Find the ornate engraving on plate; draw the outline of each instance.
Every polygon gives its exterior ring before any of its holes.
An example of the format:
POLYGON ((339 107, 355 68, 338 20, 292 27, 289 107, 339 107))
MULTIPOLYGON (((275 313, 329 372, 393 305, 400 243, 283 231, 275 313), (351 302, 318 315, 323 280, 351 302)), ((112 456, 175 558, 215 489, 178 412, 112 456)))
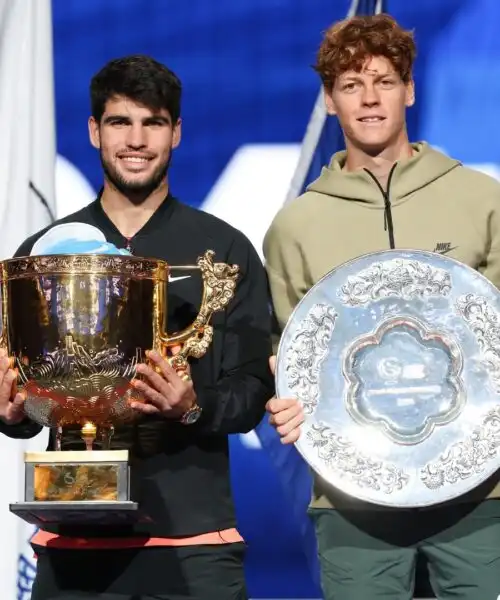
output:
POLYGON ((369 488, 389 494, 402 489, 409 482, 409 475, 392 464, 370 458, 361 452, 347 439, 334 433, 331 428, 320 422, 311 426, 311 430, 306 434, 313 447, 318 449, 318 454, 321 460, 336 472, 363 488, 369 488))
POLYGON ((500 447, 500 404, 487 413, 480 426, 476 427, 468 438, 453 445, 434 462, 429 463, 421 470, 420 475, 422 482, 430 489, 436 489, 448 484, 454 484, 461 480, 464 480, 484 470, 488 462, 496 458, 500 447))
POLYGON ((342 303, 351 306, 359 306, 388 297, 397 297, 409 300, 418 297, 432 297, 447 296, 451 289, 451 278, 448 272, 443 269, 434 267, 416 260, 397 259, 374 263, 368 268, 355 275, 349 276, 339 291, 338 295, 342 303))
POLYGON ((464 319, 471 329, 477 340, 483 355, 482 365, 488 370, 491 379, 494 385, 496 393, 500 393, 500 315, 487 301, 484 297, 478 296, 473 294, 469 294, 459 298, 457 302, 457 308, 464 319))
POLYGON ((459 345, 450 337, 442 333, 430 330, 419 320, 408 316, 388 319, 379 324, 375 331, 358 338, 344 353, 343 372, 348 384, 345 396, 345 407, 356 423, 377 427, 392 441, 403 444, 413 444, 420 443, 431 435, 435 427, 448 424, 460 414, 465 404, 465 393, 462 378, 463 359, 459 345))
POLYGON ((286 369, 288 386, 302 403, 305 414, 312 414, 316 406, 319 393, 319 378, 321 365, 329 350, 329 344, 337 318, 337 314, 331 306, 323 304, 315 304, 310 310, 302 322, 291 342, 286 355, 286 369))
MULTIPOLYGON (((479 426, 475 428, 470 436, 464 440, 452 445, 437 460, 426 465, 421 471, 420 476, 424 484, 430 489, 436 489, 448 484, 453 484, 461 480, 465 480, 484 470, 489 462, 497 457, 500 446, 500 405, 487 413, 479 426)), ((472 294, 467 294, 459 298, 456 304, 458 310, 471 329, 477 340, 481 351, 481 363, 488 371, 496 392, 500 394, 500 315, 484 297, 472 294)))

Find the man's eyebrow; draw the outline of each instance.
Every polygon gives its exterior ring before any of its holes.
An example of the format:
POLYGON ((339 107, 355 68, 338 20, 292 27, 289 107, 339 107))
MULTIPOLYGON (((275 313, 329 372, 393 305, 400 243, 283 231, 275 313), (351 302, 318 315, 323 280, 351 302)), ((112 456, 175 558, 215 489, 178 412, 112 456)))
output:
POLYGON ((151 115, 149 116, 144 118, 143 121, 144 123, 151 122, 161 122, 166 124, 169 125, 171 124, 171 121, 169 117, 162 115, 151 115))
MULTIPOLYGON (((150 115, 141 119, 144 124, 154 122, 160 122, 171 126, 171 121, 169 117, 162 115, 150 115)), ((117 114, 110 114, 103 119, 104 123, 111 123, 117 121, 121 121, 130 122, 131 118, 127 115, 117 114)))
POLYGON ((396 76, 396 72, 394 71, 379 72, 378 70, 374 69, 364 69, 362 72, 358 73, 345 74, 338 78, 342 81, 358 81, 361 79, 363 74, 365 74, 372 77, 382 79, 380 78, 391 77, 396 76))
POLYGON ((119 120, 128 121, 130 121, 130 118, 128 116, 119 114, 112 114, 105 116, 104 121, 103 122, 108 123, 119 120))
POLYGON ((379 72, 378 70, 372 69, 366 69, 365 72, 366 73, 370 76, 380 79, 387 77, 391 77, 396 75, 396 72, 394 71, 379 72))

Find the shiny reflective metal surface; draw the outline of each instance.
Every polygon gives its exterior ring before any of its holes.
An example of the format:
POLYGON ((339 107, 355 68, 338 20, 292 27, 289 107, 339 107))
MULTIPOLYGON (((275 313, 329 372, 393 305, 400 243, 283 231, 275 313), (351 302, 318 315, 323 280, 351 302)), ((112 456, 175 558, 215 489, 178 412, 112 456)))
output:
POLYGON ((484 277, 470 268, 448 257, 430 252, 390 250, 362 256, 333 270, 314 286, 297 306, 283 333, 278 353, 276 377, 278 397, 299 397, 304 407, 307 419, 296 447, 309 465, 330 484, 357 498, 377 504, 398 507, 413 507, 434 505, 459 496, 476 487, 500 467, 500 292, 484 277))
POLYGON ((18 373, 18 386, 27 392, 25 410, 30 418, 45 426, 58 427, 82 425, 82 437, 91 443, 96 433, 96 427, 108 428, 134 418, 136 413, 129 408, 129 400, 142 400, 130 382, 136 376, 135 366, 142 361, 147 361, 146 350, 155 349, 165 354, 167 346, 183 344, 182 352, 173 359, 175 368, 182 367, 189 356, 202 357, 212 340, 211 315, 216 311, 223 310, 233 297, 239 267, 213 262, 214 253, 208 250, 194 266, 182 268, 201 269, 204 285, 204 292, 198 316, 191 326, 184 331, 176 333, 168 332, 167 313, 168 291, 168 275, 171 268, 165 261, 123 256, 97 255, 70 255, 36 256, 8 260, 1 263, 2 330, 0 344, 6 348, 18 373))

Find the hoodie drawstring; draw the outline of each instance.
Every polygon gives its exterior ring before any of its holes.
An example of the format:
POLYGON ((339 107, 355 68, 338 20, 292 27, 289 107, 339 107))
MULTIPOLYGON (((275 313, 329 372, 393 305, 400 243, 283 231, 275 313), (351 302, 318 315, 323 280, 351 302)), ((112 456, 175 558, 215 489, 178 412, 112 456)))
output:
POLYGON ((397 163, 395 163, 392 167, 389 174, 387 184, 387 190, 384 190, 377 178, 367 169, 364 169, 375 182, 382 194, 384 199, 384 231, 388 231, 390 248, 395 249, 394 227, 393 225, 392 210, 390 198, 390 188, 391 182, 397 163))

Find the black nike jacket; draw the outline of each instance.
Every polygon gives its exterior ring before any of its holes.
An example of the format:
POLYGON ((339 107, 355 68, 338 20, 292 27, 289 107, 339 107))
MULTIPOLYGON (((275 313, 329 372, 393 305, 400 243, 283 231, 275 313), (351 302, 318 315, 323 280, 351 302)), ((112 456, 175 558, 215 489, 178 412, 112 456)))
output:
MULTIPOLYGON (((236 526, 230 484, 228 434, 247 432, 255 427, 264 415, 266 402, 275 391, 267 362, 271 353, 269 304, 265 271, 255 250, 243 234, 217 218, 188 206, 169 196, 140 231, 129 241, 123 237, 104 212, 99 198, 83 209, 54 223, 81 222, 96 226, 104 233, 108 241, 119 247, 128 247, 134 255, 164 259, 173 265, 195 264, 197 258, 208 249, 214 249, 216 261, 240 265, 240 274, 235 295, 226 310, 213 316, 214 338, 204 358, 191 361, 193 381, 202 413, 198 422, 190 426, 159 417, 145 417, 135 424, 117 427, 111 443, 111 449, 129 449, 131 458, 131 496, 151 518, 151 523, 110 529, 46 528, 51 531, 66 535, 105 536, 118 535, 187 536, 236 526)), ((170 331, 179 331, 192 322, 199 309, 202 291, 202 277, 196 272, 193 276, 172 283, 169 287, 168 323, 170 331)), ((0 430, 11 438, 29 438, 41 430, 34 422, 25 421, 17 426, 1 425, 0 430)), ((77 427, 64 432, 62 449, 84 449, 77 427)), ((35 242, 49 227, 26 240, 16 252, 16 256, 28 256, 35 242)), ((51 433, 48 449, 54 449, 54 437, 51 433)))

